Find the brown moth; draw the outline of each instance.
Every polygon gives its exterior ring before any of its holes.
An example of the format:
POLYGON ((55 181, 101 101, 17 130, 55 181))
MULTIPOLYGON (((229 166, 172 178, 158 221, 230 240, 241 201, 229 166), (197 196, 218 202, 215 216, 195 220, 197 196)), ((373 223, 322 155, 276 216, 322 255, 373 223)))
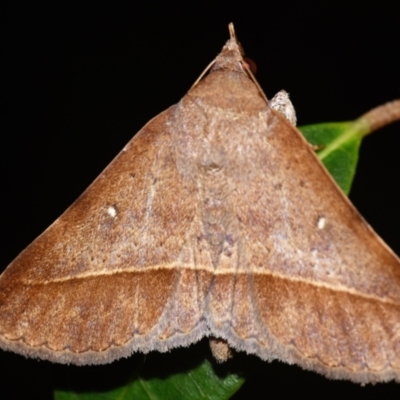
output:
MULTIPOLYGON (((0 346, 24 355, 78 365, 107 363, 135 352, 166 351, 179 346, 187 346, 207 336, 218 338, 216 345, 225 341, 233 348, 255 354, 265 360, 277 359, 319 372, 331 378, 343 378, 362 383, 400 379, 400 261, 364 220, 337 186, 298 130, 276 109, 282 109, 280 102, 271 107, 246 66, 231 25, 231 37, 211 66, 208 74, 197 82, 181 101, 152 119, 132 140, 73 205, 11 263, 0 278, 0 346)), ((283 112, 294 121, 290 108, 284 101, 283 112)))

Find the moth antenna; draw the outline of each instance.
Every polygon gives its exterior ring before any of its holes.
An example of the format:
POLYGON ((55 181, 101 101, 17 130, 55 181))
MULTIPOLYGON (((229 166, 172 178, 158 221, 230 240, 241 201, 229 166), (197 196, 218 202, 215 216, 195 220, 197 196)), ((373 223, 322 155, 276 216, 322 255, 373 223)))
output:
POLYGON ((213 61, 208 64, 208 65, 200 75, 195 82, 191 87, 191 89, 197 85, 204 76, 212 67, 215 63, 216 60, 214 59, 213 61))
POLYGON ((250 66, 243 60, 242 65, 243 68, 247 73, 250 78, 253 82, 257 88, 259 92, 268 105, 269 104, 268 99, 266 95, 259 84, 251 70, 250 66))
MULTIPOLYGON (((256 79, 252 71, 251 70, 250 65, 244 60, 242 60, 242 66, 245 71, 246 71, 250 78, 256 86, 258 90, 268 105, 268 101, 267 97, 259 84, 256 79)), ((244 56, 244 50, 242 46, 238 40, 236 36, 233 23, 229 23, 228 27, 231 39, 235 40, 239 47, 242 56, 244 56)))

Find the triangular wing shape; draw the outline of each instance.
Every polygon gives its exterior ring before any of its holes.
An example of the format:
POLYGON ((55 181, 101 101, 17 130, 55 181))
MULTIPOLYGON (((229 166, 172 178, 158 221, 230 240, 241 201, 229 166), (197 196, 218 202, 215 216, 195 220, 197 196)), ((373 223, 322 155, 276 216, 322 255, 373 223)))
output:
POLYGON ((0 281, 0 342, 2 347, 28 355, 49 359, 56 362, 70 362, 78 364, 105 363, 135 351, 163 350, 197 340, 205 334, 205 324, 200 322, 203 315, 203 307, 201 303, 183 304, 187 296, 191 295, 193 277, 178 268, 181 251, 191 229, 195 229, 197 209, 194 184, 181 180, 174 155, 174 142, 171 138, 171 125, 177 107, 171 107, 148 123, 69 209, 15 259, 2 275, 0 281))
POLYGON ((9 266, 0 279, 0 345, 5 348, 59 362, 104 363, 135 351, 166 350, 191 343, 209 335, 223 338, 234 348, 256 354, 267 360, 276 358, 324 373, 329 376, 363 382, 400 379, 400 261, 365 222, 336 185, 297 129, 268 105, 258 87, 246 73, 238 44, 233 36, 216 60, 208 76, 195 85, 181 101, 148 123, 77 201, 9 266))

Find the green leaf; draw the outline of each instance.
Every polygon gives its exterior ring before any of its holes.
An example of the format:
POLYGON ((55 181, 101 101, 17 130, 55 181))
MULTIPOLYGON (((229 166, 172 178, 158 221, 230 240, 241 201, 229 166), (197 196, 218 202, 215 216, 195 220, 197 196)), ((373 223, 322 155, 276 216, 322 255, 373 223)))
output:
POLYGON ((244 381, 244 379, 235 374, 228 374, 220 377, 214 370, 213 365, 206 359, 201 363, 190 370, 184 369, 180 372, 171 373, 165 377, 147 377, 145 372, 142 376, 141 371, 137 371, 131 381, 125 385, 109 391, 101 392, 97 392, 77 393, 65 391, 55 391, 55 400, 126 400, 130 399, 141 400, 171 400, 186 399, 191 400, 200 399, 219 400, 228 399, 240 388, 244 381))
POLYGON ((365 126, 357 120, 353 122, 324 123, 299 127, 299 129, 303 134, 309 143, 317 147, 317 155, 346 195, 349 193, 355 173, 358 160, 359 149, 362 139, 368 132, 365 126))

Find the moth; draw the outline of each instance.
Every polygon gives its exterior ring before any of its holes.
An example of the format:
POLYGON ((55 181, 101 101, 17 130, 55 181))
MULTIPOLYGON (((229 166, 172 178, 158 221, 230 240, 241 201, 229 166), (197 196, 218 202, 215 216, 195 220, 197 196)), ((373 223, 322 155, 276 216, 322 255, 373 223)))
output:
POLYGON ((231 37, 208 70, 179 102, 148 122, 81 196, 41 235, 14 260, 0 277, 0 347, 28 356, 81 365, 107 363, 135 352, 166 351, 179 346, 188 346, 204 337, 212 337, 234 349, 255 354, 265 360, 279 359, 333 377, 362 383, 400 379, 400 260, 363 219, 338 187, 295 126, 294 112, 283 91, 270 104, 250 72, 231 24, 231 37))

